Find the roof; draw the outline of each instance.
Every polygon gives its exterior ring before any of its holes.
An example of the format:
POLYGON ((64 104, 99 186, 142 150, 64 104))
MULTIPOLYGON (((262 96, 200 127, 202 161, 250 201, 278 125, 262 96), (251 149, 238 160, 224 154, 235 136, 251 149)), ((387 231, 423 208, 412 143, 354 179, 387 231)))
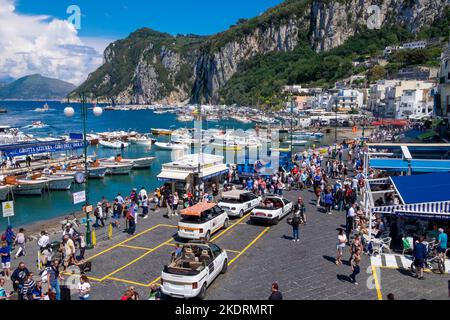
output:
MULTIPOLYGON (((410 160, 412 172, 450 172, 450 160, 431 160, 414 159, 410 160)), ((400 159, 380 158, 378 159, 370 159, 369 164, 370 168, 389 171, 404 172, 408 172, 409 168, 409 165, 407 160, 400 159)))
POLYGON ((159 181, 168 181, 166 182, 175 181, 185 181, 188 176, 189 176, 190 172, 185 172, 179 171, 181 172, 175 171, 162 171, 157 177, 159 181))
POLYGON ((196 216, 200 216, 202 212, 203 212, 212 208, 216 206, 216 204, 214 203, 200 202, 193 206, 181 210, 181 214, 184 215, 196 216))
POLYGON ((222 195, 223 198, 234 199, 239 199, 241 194, 249 193, 251 191, 241 190, 230 190, 232 191, 223 192, 222 195))
POLYGON ((424 174, 408 176, 391 177, 392 182, 396 190, 400 196, 404 204, 408 204, 428 202, 450 201, 450 173, 431 173, 429 174, 424 174))

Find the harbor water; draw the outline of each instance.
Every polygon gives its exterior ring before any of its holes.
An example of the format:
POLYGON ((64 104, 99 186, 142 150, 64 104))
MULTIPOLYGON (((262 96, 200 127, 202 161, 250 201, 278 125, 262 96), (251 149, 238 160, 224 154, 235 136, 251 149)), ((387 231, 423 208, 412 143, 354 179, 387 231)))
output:
MULTIPOLYGON (((0 107, 8 110, 7 114, 0 114, 0 125, 7 125, 18 128, 28 134, 38 137, 56 136, 72 133, 80 133, 83 127, 81 116, 81 106, 77 104, 70 104, 75 110, 75 115, 71 118, 65 117, 63 111, 67 104, 58 102, 47 102, 50 110, 46 112, 37 112, 33 110, 43 107, 44 102, 18 101, 0 101, 0 107), (41 121, 48 126, 38 129, 32 129, 28 127, 35 121, 41 121)), ((104 196, 111 200, 120 192, 124 195, 128 195, 132 188, 138 188, 145 187, 150 193, 161 184, 156 177, 160 172, 162 164, 172 161, 170 152, 157 150, 154 146, 150 147, 135 145, 131 145, 122 152, 98 146, 89 147, 88 155, 96 155, 101 158, 114 156, 118 153, 122 153, 123 158, 137 158, 147 156, 152 156, 156 158, 150 169, 138 170, 132 170, 130 175, 122 176, 107 176, 103 180, 89 180, 89 199, 92 204, 98 201, 104 196)), ((152 110, 124 111, 104 111, 100 117, 95 117, 89 109, 87 132, 124 131, 136 131, 142 133, 150 133, 150 128, 157 128, 174 129, 182 127, 193 128, 193 122, 178 122, 174 113, 154 114, 152 110)), ((44 192, 42 196, 15 197, 15 216, 11 218, 11 224, 16 227, 22 226, 42 220, 58 217, 63 217, 73 212, 81 212, 81 205, 72 205, 72 193, 84 189, 84 185, 78 185, 74 183, 70 191, 58 191, 44 192)), ((252 128, 255 124, 246 124, 231 120, 222 120, 217 122, 205 122, 202 128, 241 129, 246 130, 252 128)), ((332 137, 325 136, 320 142, 314 142, 317 146, 329 144, 332 137)), ((0 230, 4 230, 8 221, 3 217, 0 221, 0 230)), ((167 141, 168 137, 155 137, 160 141, 167 141)), ((295 147, 295 150, 301 151, 305 147, 295 147)))

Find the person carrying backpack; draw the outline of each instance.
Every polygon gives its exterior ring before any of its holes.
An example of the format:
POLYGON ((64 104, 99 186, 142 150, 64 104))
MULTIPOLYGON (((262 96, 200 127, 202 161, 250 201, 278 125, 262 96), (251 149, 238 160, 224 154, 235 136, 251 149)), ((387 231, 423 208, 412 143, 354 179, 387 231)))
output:
POLYGON ((299 242, 299 227, 301 223, 301 217, 299 212, 297 211, 293 213, 295 214, 294 215, 292 219, 291 223, 293 230, 293 237, 292 241, 295 242, 299 242))

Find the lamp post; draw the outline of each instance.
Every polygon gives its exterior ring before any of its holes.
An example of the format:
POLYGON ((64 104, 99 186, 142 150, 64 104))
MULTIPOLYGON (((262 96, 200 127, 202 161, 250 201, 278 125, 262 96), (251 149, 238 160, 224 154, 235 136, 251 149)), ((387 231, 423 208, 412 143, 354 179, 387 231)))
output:
POLYGON ((292 96, 290 103, 291 106, 290 111, 291 115, 290 113, 291 118, 290 125, 290 134, 291 132, 290 139, 290 144, 291 160, 292 162, 293 152, 293 113, 294 103, 294 99, 292 96))
POLYGON ((337 157, 337 124, 338 126, 337 115, 338 107, 337 96, 335 99, 335 138, 334 142, 335 150, 335 157, 337 157))
MULTIPOLYGON (((85 205, 84 205, 86 217, 86 249, 91 249, 93 248, 91 236, 90 219, 90 211, 88 210, 89 202, 89 192, 88 173, 87 150, 88 146, 87 141, 86 131, 88 114, 88 110, 86 102, 86 97, 84 93, 80 93, 79 95, 81 102, 81 116, 83 123, 83 133, 84 155, 84 172, 85 194, 85 205)), ((68 117, 72 117, 75 113, 74 109, 69 105, 64 110, 64 114, 68 117)), ((95 106, 92 113, 96 116, 101 116, 103 112, 102 108, 95 106)))

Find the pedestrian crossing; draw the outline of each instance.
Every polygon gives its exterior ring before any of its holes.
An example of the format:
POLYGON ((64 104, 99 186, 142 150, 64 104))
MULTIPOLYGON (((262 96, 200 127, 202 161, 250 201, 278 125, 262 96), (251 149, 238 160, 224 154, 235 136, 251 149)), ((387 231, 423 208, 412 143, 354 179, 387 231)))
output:
MULTIPOLYGON (((410 269, 411 265, 413 261, 413 256, 408 256, 397 254, 380 254, 382 255, 371 256, 371 262, 372 266, 381 268, 398 269, 410 269)), ((450 274, 450 260, 445 260, 445 272, 450 274)))

